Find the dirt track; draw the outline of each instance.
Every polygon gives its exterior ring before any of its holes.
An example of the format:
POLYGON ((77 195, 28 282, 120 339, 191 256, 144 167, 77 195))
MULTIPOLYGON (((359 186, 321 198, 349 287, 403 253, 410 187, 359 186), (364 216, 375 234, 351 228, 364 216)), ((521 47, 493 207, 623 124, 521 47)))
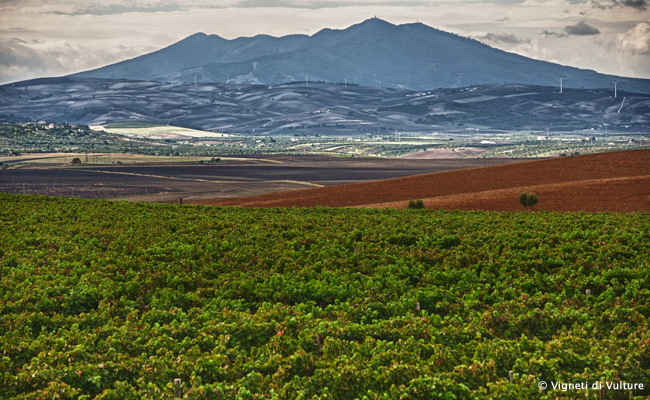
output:
POLYGON ((533 191, 541 198, 538 207, 543 210, 572 211, 608 211, 617 212, 650 211, 646 200, 650 193, 650 149, 633 151, 605 153, 525 162, 520 163, 444 172, 354 184, 267 194, 258 196, 201 202, 195 204, 234 205, 253 207, 309 207, 318 206, 341 207, 384 207, 405 208, 408 199, 423 198, 427 208, 462 209, 475 209, 495 211, 516 211, 522 209, 517 200, 518 194, 523 191, 533 191))

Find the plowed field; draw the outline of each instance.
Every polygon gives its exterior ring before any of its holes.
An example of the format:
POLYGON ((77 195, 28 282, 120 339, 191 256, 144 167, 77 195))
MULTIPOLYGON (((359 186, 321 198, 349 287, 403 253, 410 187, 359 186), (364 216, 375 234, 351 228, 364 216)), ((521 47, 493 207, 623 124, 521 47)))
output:
POLYGON ((615 152, 532 161, 519 163, 435 173, 392 179, 329 187, 274 193, 256 196, 199 202, 194 204, 243 206, 250 207, 313 207, 317 206, 338 207, 378 207, 405 208, 409 199, 422 198, 428 208, 459 209, 471 209, 495 211, 512 211, 523 210, 516 199, 521 191, 535 192, 540 200, 537 208, 549 211, 606 211, 617 212, 650 211, 646 200, 650 193, 650 149, 633 151, 615 152))

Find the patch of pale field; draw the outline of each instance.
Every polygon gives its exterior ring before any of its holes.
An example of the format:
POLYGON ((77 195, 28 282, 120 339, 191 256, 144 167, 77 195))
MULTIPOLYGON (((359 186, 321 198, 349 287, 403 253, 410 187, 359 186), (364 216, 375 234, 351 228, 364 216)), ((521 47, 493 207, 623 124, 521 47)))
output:
POLYGON ((211 137, 216 138, 229 137, 233 135, 223 133, 219 133, 197 130, 173 126, 162 126, 143 128, 107 128, 103 126, 91 126, 91 129, 105 131, 111 133, 123 135, 145 136, 150 137, 157 136, 161 138, 198 137, 211 137))
MULTIPOLYGON (((427 142, 416 141, 400 140, 401 141, 389 140, 391 141, 385 140, 387 141, 378 141, 374 143, 376 144, 393 145, 409 145, 428 146, 439 145, 442 143, 440 142, 431 142, 433 141, 427 142)), ((432 139, 430 138, 424 138, 430 140, 432 139)), ((447 143, 447 141, 444 142, 447 143)))
POLYGON ((468 147, 463 149, 451 149, 447 148, 437 149, 429 149, 425 151, 419 151, 398 157, 398 158, 415 159, 455 159, 476 156, 485 152, 485 149, 468 147))

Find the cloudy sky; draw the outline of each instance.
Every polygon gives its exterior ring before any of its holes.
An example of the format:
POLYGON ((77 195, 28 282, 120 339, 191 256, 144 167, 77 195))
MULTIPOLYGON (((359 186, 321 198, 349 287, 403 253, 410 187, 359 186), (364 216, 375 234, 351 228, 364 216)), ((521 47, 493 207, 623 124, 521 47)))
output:
POLYGON ((490 1, 470 0, 200 0, 181 1, 176 0, 0 0, 0 84, 45 76, 57 76, 99 67, 159 49, 197 32, 215 34, 229 39, 260 34, 279 36, 295 33, 313 34, 323 28, 341 29, 375 16, 395 24, 419 21, 436 28, 475 38, 491 46, 534 58, 623 76, 650 78, 650 0, 494 0, 490 1))

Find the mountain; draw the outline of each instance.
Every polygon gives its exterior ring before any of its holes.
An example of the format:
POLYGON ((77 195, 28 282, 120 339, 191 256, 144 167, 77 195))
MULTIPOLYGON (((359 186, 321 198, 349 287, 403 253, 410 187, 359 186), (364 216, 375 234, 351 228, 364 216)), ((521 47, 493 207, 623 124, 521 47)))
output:
POLYGON ((650 93, 650 80, 619 77, 533 59, 496 49, 474 40, 436 29, 420 23, 394 25, 376 17, 342 30, 324 29, 311 36, 303 35, 290 35, 279 38, 265 35, 228 40, 215 35, 195 34, 168 47, 136 58, 100 68, 71 75, 78 77, 139 80, 177 83, 198 81, 243 84, 276 84, 297 81, 347 82, 361 85, 418 90, 463 87, 474 85, 496 83, 515 83, 546 86, 556 85, 560 78, 566 78, 565 87, 582 88, 608 88, 612 86, 611 80, 620 80, 619 87, 636 93, 650 93))

